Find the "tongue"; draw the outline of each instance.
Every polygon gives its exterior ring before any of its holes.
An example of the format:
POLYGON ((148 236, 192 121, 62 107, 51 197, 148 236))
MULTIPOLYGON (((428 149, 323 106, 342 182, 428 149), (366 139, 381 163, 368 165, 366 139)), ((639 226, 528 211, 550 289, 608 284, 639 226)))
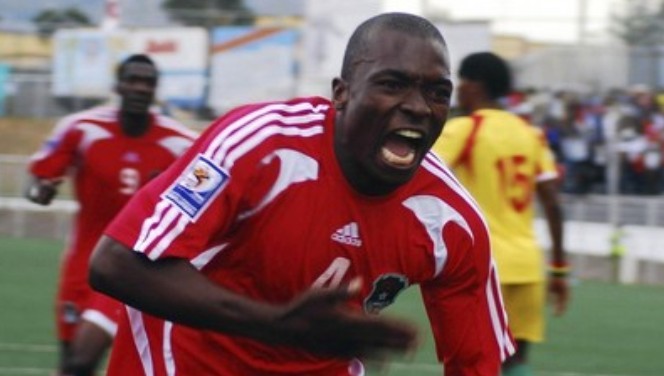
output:
POLYGON ((388 138, 381 148, 381 155, 384 161, 393 166, 406 167, 411 166, 415 159, 415 151, 411 145, 407 142, 398 138, 388 138))
POLYGON ((389 137, 386 141, 383 146, 385 148, 391 152, 391 153, 401 157, 405 157, 414 150, 413 149, 412 146, 408 143, 398 138, 394 137, 389 137))

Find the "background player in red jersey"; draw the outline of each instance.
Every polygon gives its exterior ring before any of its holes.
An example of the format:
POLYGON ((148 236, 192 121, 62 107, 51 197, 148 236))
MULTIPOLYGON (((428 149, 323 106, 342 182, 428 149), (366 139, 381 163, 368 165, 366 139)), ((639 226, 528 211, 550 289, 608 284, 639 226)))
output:
POLYGON ((538 244, 534 229, 534 192, 538 196, 549 225, 552 245, 551 254, 552 273, 548 281, 548 290, 557 315, 564 312, 569 298, 566 257, 563 247, 562 216, 557 191, 557 173, 553 155, 541 130, 503 109, 499 100, 511 91, 511 75, 507 62, 491 52, 480 52, 465 57, 461 63, 457 90, 460 107, 469 115, 450 119, 445 125, 443 132, 433 148, 453 169, 456 175, 477 201, 487 218, 491 234, 492 248, 501 280, 501 286, 511 330, 518 344, 516 354, 504 364, 503 376, 531 376, 532 372, 527 364, 529 343, 542 341, 544 332, 545 278, 543 271, 543 253, 538 244))
POLYGON ((105 227, 136 190, 166 168, 192 144, 195 134, 174 120, 150 111, 158 80, 158 71, 152 60, 147 55, 131 55, 118 66, 115 90, 121 101, 119 107, 100 107, 70 115, 59 122, 42 149, 33 156, 29 169, 35 180, 27 191, 27 199, 42 205, 48 205, 56 194, 58 185, 70 170, 79 207, 69 246, 64 254, 56 304, 56 322, 61 348, 59 371, 61 375, 90 375, 112 341, 121 304, 94 292, 87 283, 88 261, 93 248, 105 227))
POLYGON ((139 191, 106 230, 92 257, 90 280, 94 287, 127 303, 114 345, 107 374, 113 375, 364 375, 363 358, 382 358, 391 353, 411 350, 416 342, 416 332, 409 323, 376 315, 410 285, 419 284, 436 342, 436 350, 448 376, 477 375, 496 376, 502 362, 513 350, 491 258, 487 228, 473 201, 442 164, 429 151, 447 115, 452 88, 448 54, 443 37, 435 26, 419 16, 390 12, 367 20, 356 29, 348 44, 340 77, 332 81, 333 100, 317 97, 242 106, 217 119, 186 154, 158 178, 139 191))

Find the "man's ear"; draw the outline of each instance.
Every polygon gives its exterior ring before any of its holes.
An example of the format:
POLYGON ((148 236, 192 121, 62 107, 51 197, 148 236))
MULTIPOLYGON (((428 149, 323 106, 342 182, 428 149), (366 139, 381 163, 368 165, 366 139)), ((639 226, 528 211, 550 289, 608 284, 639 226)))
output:
POLYGON ((332 91, 333 99, 332 97, 333 104, 336 110, 340 110, 344 108, 348 99, 348 86, 346 82, 342 79, 337 77, 333 79, 332 86, 332 91))

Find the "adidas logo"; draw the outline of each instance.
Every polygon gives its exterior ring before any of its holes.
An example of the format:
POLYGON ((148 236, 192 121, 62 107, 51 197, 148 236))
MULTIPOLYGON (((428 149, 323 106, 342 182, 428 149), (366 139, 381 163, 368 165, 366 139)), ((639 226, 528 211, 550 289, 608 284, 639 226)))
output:
POLYGON ((356 222, 352 222, 340 228, 335 232, 331 235, 331 239, 335 241, 343 244, 350 245, 355 247, 359 247, 362 245, 362 241, 359 236, 358 226, 356 222))

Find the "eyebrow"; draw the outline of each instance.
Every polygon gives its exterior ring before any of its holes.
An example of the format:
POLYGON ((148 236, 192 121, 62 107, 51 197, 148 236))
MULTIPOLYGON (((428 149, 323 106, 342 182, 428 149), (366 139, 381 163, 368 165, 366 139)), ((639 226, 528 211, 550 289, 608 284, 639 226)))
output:
MULTIPOLYGON (((386 69, 375 73, 372 77, 391 76, 395 77, 402 80, 407 80, 414 79, 414 75, 404 71, 395 69, 386 69)), ((450 76, 442 76, 435 80, 435 84, 440 84, 445 85, 452 86, 452 81, 450 76)))

